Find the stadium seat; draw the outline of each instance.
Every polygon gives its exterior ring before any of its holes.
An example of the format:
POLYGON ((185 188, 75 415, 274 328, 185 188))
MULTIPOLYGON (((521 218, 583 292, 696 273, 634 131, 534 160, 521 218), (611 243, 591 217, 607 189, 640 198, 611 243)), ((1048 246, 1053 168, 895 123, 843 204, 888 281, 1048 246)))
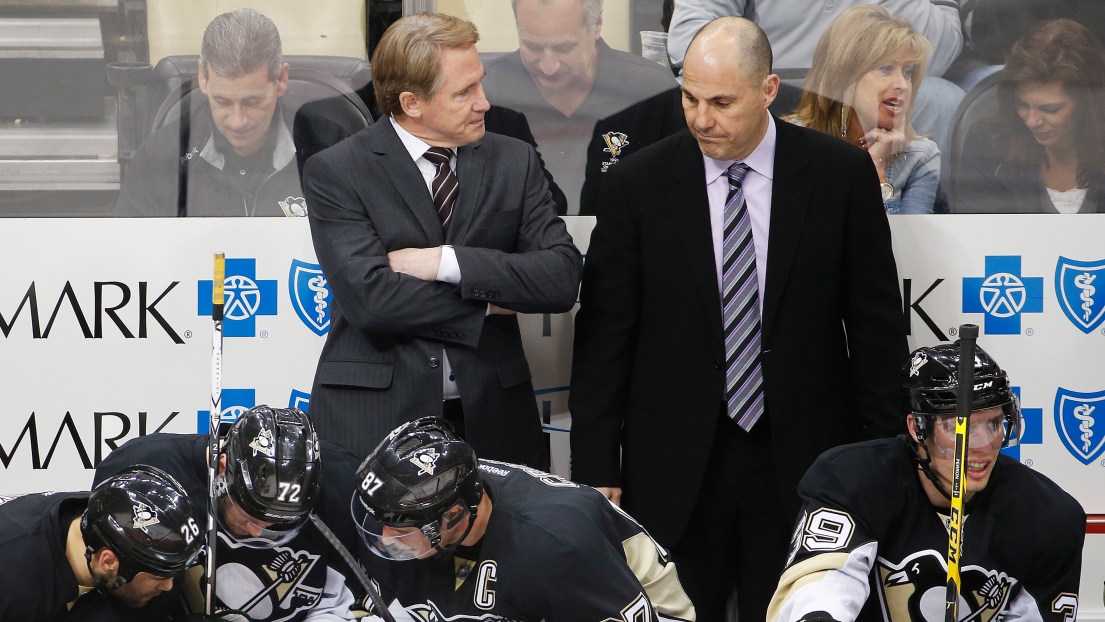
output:
POLYGON ((942 156, 942 186, 947 194, 950 212, 955 213, 958 205, 962 205, 961 196, 958 188, 960 177, 964 170, 963 163, 965 141, 972 129, 982 121, 994 117, 998 112, 997 88, 1003 76, 1003 71, 998 71, 983 79, 969 91, 956 110, 949 128, 948 146, 947 153, 942 156))

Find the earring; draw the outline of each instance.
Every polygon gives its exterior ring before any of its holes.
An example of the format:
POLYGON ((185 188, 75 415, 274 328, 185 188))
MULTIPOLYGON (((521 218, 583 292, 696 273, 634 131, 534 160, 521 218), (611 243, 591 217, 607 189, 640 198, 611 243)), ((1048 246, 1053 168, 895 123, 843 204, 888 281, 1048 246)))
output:
POLYGON ((845 139, 847 135, 847 129, 846 106, 843 104, 841 104, 841 138, 845 139))

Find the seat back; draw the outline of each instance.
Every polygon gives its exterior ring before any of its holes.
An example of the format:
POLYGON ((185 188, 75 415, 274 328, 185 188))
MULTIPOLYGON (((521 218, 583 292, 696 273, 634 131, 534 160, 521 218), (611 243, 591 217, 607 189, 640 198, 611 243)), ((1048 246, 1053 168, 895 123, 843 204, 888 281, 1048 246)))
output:
POLYGON ((964 172, 964 150, 967 137, 971 130, 984 120, 995 117, 1000 112, 997 95, 998 87, 1004 72, 999 70, 983 79, 970 90, 956 109, 949 128, 947 153, 942 155, 942 184, 948 196, 949 209, 953 213, 957 211, 957 205, 962 205, 960 189, 960 181, 964 172))

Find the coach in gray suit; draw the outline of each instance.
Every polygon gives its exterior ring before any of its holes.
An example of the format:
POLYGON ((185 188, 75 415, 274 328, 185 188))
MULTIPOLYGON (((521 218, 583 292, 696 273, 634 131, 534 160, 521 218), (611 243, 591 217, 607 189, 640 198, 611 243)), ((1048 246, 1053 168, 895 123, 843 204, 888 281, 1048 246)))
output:
POLYGON ((473 24, 444 14, 420 14, 399 19, 383 36, 372 58, 377 100, 387 118, 307 160, 302 179, 316 253, 334 293, 331 329, 318 364, 309 411, 321 437, 333 440, 364 456, 398 424, 426 415, 442 415, 453 422, 480 456, 547 468, 549 461, 515 313, 565 312, 574 306, 583 262, 556 210, 534 149, 521 141, 484 132, 484 114, 489 107, 480 84, 485 72, 475 47, 478 34, 473 24))

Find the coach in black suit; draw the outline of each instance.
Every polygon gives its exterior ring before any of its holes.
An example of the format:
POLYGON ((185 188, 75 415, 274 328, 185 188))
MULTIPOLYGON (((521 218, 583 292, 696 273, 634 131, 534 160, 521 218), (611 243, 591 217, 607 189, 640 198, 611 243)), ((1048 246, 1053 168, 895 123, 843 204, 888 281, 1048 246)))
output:
POLYGON ((779 90, 766 37, 750 20, 728 17, 704 27, 689 50, 684 68, 683 105, 688 127, 611 167, 601 185, 596 227, 591 237, 577 318, 570 404, 573 479, 596 487, 621 504, 671 551, 700 620, 724 620, 727 596, 735 585, 740 620, 763 620, 786 555, 788 535, 798 509, 796 483, 813 460, 827 448, 868 436, 893 434, 898 428, 896 370, 907 351, 888 222, 882 207, 875 170, 865 153, 838 140, 774 119, 767 110, 779 90), (745 245, 730 255, 728 239, 745 245))
POLYGON ((563 312, 575 305, 582 260, 556 211, 534 149, 520 141, 484 132, 484 115, 489 107, 480 84, 484 71, 475 47, 478 35, 472 23, 441 14, 426 13, 402 18, 388 29, 373 55, 373 71, 380 108, 388 117, 307 160, 303 180, 315 250, 335 296, 330 329, 316 373, 309 412, 321 437, 335 441, 363 456, 400 423, 429 415, 444 416, 455 424, 480 456, 547 468, 548 457, 515 313, 563 312))

